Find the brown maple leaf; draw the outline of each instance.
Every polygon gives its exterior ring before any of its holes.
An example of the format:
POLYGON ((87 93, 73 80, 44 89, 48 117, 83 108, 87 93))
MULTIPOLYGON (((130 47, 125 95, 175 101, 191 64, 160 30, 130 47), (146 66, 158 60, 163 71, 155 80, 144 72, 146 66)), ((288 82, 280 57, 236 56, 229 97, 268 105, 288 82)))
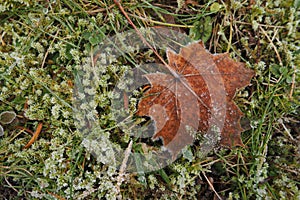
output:
POLYGON ((202 133, 210 133, 215 130, 222 134, 220 144, 230 147, 237 145, 243 146, 240 134, 242 130, 240 124, 240 120, 242 113, 233 101, 236 90, 249 84, 250 81, 254 74, 252 70, 245 68, 244 63, 236 62, 230 58, 228 54, 220 54, 212 55, 205 49, 202 42, 196 42, 181 48, 179 55, 168 49, 167 54, 169 65, 166 67, 170 73, 163 73, 159 72, 143 75, 147 78, 151 85, 150 89, 145 92, 144 96, 140 101, 138 105, 137 116, 149 116, 155 121, 156 129, 153 139, 162 138, 163 144, 171 153, 173 158, 187 145, 192 144, 194 138, 193 137, 192 131, 198 131, 202 133))

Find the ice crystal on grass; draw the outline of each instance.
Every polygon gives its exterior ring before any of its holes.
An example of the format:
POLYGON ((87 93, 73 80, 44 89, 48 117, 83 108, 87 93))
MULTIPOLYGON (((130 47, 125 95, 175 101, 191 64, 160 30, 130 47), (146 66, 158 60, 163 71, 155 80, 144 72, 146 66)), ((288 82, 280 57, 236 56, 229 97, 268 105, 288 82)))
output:
MULTIPOLYGON (((105 141, 113 138, 115 144, 112 148, 118 149, 129 141, 134 133, 128 128, 123 131, 112 128, 116 126, 116 115, 107 112, 112 99, 120 99, 123 94, 114 94, 111 90, 120 75, 129 71, 134 66, 144 66, 144 61, 151 62, 156 59, 151 51, 140 52, 141 45, 125 46, 131 53, 127 54, 129 60, 115 58, 111 49, 100 55, 95 65, 100 67, 96 70, 90 68, 90 50, 96 48, 104 33, 110 36, 129 29, 128 23, 117 7, 111 2, 85 3, 85 1, 66 4, 62 1, 53 0, 47 1, 9 0, 0 3, 1 22, 0 41, 0 111, 16 111, 19 125, 34 131, 38 119, 45 123, 40 137, 29 149, 22 150, 32 135, 14 128, 13 124, 2 124, 5 134, 0 137, 0 167, 5 177, 24 198, 51 199, 60 197, 68 199, 115 199, 117 194, 116 170, 98 162, 81 144, 87 131, 75 130, 75 123, 82 127, 86 125, 85 117, 78 115, 72 116, 71 102, 74 80, 72 76, 76 71, 86 70, 87 74, 100 74, 99 89, 82 91, 78 97, 82 100, 91 94, 95 94, 95 102, 85 104, 86 108, 97 108, 97 112, 86 113, 88 119, 100 121, 101 131, 93 134, 98 139, 95 143, 85 143, 91 150, 109 150, 103 156, 102 163, 112 154, 105 141), (110 66, 105 66, 110 62, 115 62, 110 66)), ((293 124, 298 112, 296 87, 291 89, 298 81, 299 44, 296 38, 298 32, 299 22, 297 15, 299 7, 297 1, 261 0, 260 1, 224 2, 219 9, 213 9, 216 1, 199 2, 196 6, 190 4, 181 6, 177 16, 169 13, 175 13, 177 5, 160 6, 144 1, 137 6, 130 7, 130 1, 122 1, 125 10, 137 26, 154 26, 168 25, 174 28, 179 25, 181 30, 188 32, 190 26, 207 16, 211 17, 214 32, 210 36, 206 46, 215 53, 228 51, 233 58, 249 62, 247 67, 256 69, 257 76, 250 87, 246 89, 249 95, 238 95, 236 101, 244 100, 239 105, 251 122, 250 130, 242 136, 247 149, 227 151, 223 149, 214 154, 203 154, 199 146, 195 145, 187 149, 184 154, 176 163, 156 172, 126 175, 123 184, 119 185, 124 199, 136 198, 191 199, 201 197, 213 198, 213 194, 202 175, 203 171, 213 178, 216 191, 225 198, 240 199, 254 198, 259 199, 299 199, 299 149, 296 129, 293 124), (175 19, 173 24, 165 16, 167 12, 175 19), (283 130, 283 122, 293 139, 283 130), (278 122, 278 117, 289 121, 278 122), (216 168, 216 162, 220 164, 221 168, 216 168)), ((147 152, 148 147, 144 145, 145 137, 134 143, 133 151, 146 152, 145 167, 153 167, 151 151, 147 152)), ((196 140, 211 145, 212 137, 200 137, 196 140)), ((134 107, 139 98, 133 97, 129 106, 134 107)), ((86 75, 84 84, 88 86, 90 77, 86 75)), ((5 181, 1 181, 4 187, 12 187, 5 181)), ((119 87, 126 88, 129 81, 119 87)), ((122 41, 126 41, 121 33, 122 41)), ((132 94, 137 96, 139 91, 132 94)), ((144 31, 147 36, 151 34, 144 31)))

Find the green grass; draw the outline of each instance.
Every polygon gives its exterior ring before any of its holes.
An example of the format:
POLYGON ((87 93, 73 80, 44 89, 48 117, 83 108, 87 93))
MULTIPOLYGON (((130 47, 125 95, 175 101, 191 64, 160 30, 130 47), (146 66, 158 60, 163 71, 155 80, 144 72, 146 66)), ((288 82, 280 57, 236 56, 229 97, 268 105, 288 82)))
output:
MULTIPOLYGON (((216 148, 203 158, 197 142, 186 150, 184 155, 170 165, 160 170, 148 173, 129 173, 124 175, 124 180, 119 187, 117 178, 121 175, 117 171, 100 162, 81 145, 83 133, 76 129, 73 113, 73 94, 72 87, 76 74, 88 53, 108 36, 133 29, 123 14, 113 1, 86 1, 52 0, 48 1, 8 1, 0 3, 0 111, 15 111, 18 119, 13 123, 4 126, 4 136, 0 136, 0 199, 91 199, 107 198, 114 199, 118 194, 124 199, 132 198, 141 199, 212 199, 219 196, 225 199, 300 199, 300 186, 299 77, 300 54, 299 45, 299 4, 298 0, 280 1, 243 1, 201 1, 196 5, 179 6, 181 1, 124 1, 120 3, 137 28, 160 26, 165 26, 186 32, 192 40, 203 40, 207 49, 212 53, 220 53, 229 52, 232 58, 247 63, 247 67, 255 70, 256 74, 249 86, 237 93, 235 100, 245 115, 245 131, 242 135, 245 148, 240 147, 229 150, 224 148, 216 148), (17 125, 34 131, 39 121, 44 123, 43 130, 39 137, 29 149, 23 149, 32 136, 17 127, 17 125), (210 188, 209 179, 215 188, 210 188)), ((121 75, 136 63, 142 64, 155 61, 155 55, 149 51, 139 51, 137 47, 137 51, 126 55, 116 61, 116 65, 107 67, 97 95, 97 110, 104 133, 109 134, 114 143, 126 148, 130 139, 130 130, 121 131, 109 111, 111 103, 111 92, 121 75)), ((143 151, 140 141, 134 140, 133 150, 139 152, 143 151)), ((144 140, 154 147, 158 144, 144 140)))

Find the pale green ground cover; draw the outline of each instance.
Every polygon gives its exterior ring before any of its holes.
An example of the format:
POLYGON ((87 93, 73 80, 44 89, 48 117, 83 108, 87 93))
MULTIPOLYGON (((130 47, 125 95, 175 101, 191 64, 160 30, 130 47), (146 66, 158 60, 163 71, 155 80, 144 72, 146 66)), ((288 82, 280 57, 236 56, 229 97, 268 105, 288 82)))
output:
MULTIPOLYGON (((122 1, 122 5, 137 27, 149 27, 157 25, 175 26, 165 21, 165 14, 172 16, 177 24, 194 40, 202 39, 209 50, 213 53, 229 52, 234 59, 243 61, 258 74, 253 79, 250 86, 238 93, 235 100, 249 121, 249 129, 242 134, 246 148, 237 148, 230 150, 218 148, 205 157, 201 156, 197 143, 189 148, 187 154, 162 170, 144 174, 126 174, 125 179, 119 190, 117 184, 118 171, 100 163, 82 147, 82 134, 75 129, 72 113, 72 86, 74 71, 82 64, 82 60, 90 50, 103 40, 104 35, 112 36, 116 33, 132 29, 118 7, 111 1, 78 1, 60 0, 38 1, 14 1, 8 0, 0 3, 0 85, 0 111, 14 111, 17 115, 17 121, 10 124, 2 124, 5 133, 0 138, 0 199, 93 199, 105 198, 113 199, 119 194, 125 199, 212 199, 216 195, 207 182, 206 177, 213 181, 214 188, 218 195, 227 199, 300 199, 299 185, 300 175, 299 90, 298 86, 300 57, 299 42, 299 1, 260 0, 254 1, 199 1, 198 5, 184 6, 181 1, 122 1), (34 130, 40 120, 44 123, 43 130, 37 141, 29 149, 22 149, 32 136, 21 131, 16 126, 22 126, 34 130)), ((98 111, 101 116, 101 126, 109 129, 115 125, 107 109, 110 105, 110 91, 116 81, 114 74, 121 75, 130 63, 125 58, 116 70, 108 68, 98 95, 98 111)), ((116 143, 126 147, 128 139, 117 130, 110 129, 111 136, 116 143)), ((131 55, 139 63, 155 58, 152 52, 144 52, 131 55)), ((133 149, 138 151, 139 145, 133 145, 133 149)))

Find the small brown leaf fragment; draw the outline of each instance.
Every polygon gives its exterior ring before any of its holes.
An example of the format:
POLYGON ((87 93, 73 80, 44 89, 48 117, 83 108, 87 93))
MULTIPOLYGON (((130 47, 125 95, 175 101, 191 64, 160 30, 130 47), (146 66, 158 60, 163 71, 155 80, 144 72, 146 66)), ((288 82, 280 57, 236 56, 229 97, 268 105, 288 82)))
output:
POLYGON ((145 75, 152 87, 144 93, 144 96, 138 104, 138 110, 136 114, 139 116, 149 116, 155 121, 156 127, 155 133, 152 139, 163 138, 163 144, 171 153, 174 158, 186 145, 192 144, 193 140, 190 130, 197 131, 203 133, 209 133, 213 131, 213 127, 218 129, 221 134, 221 144, 230 147, 238 145, 243 146, 240 134, 242 130, 240 124, 240 120, 242 113, 233 101, 237 89, 244 87, 249 84, 250 80, 255 75, 253 71, 245 67, 244 63, 237 62, 230 58, 228 54, 218 54, 214 55, 208 52, 204 47, 202 42, 195 42, 181 48, 178 54, 167 49, 167 54, 169 66, 165 66, 170 72, 169 74, 159 72, 145 75))
POLYGON ((49 191, 47 191, 48 193, 49 194, 54 197, 60 200, 64 200, 66 199, 62 197, 57 194, 53 193, 49 191))
POLYGON ((185 3, 185 5, 191 5, 196 6, 200 4, 196 1, 192 0, 186 0, 185 3))
POLYGON ((26 149, 30 147, 36 140, 41 132, 43 124, 44 123, 40 122, 37 127, 36 130, 33 135, 29 142, 24 146, 24 149, 26 149))

